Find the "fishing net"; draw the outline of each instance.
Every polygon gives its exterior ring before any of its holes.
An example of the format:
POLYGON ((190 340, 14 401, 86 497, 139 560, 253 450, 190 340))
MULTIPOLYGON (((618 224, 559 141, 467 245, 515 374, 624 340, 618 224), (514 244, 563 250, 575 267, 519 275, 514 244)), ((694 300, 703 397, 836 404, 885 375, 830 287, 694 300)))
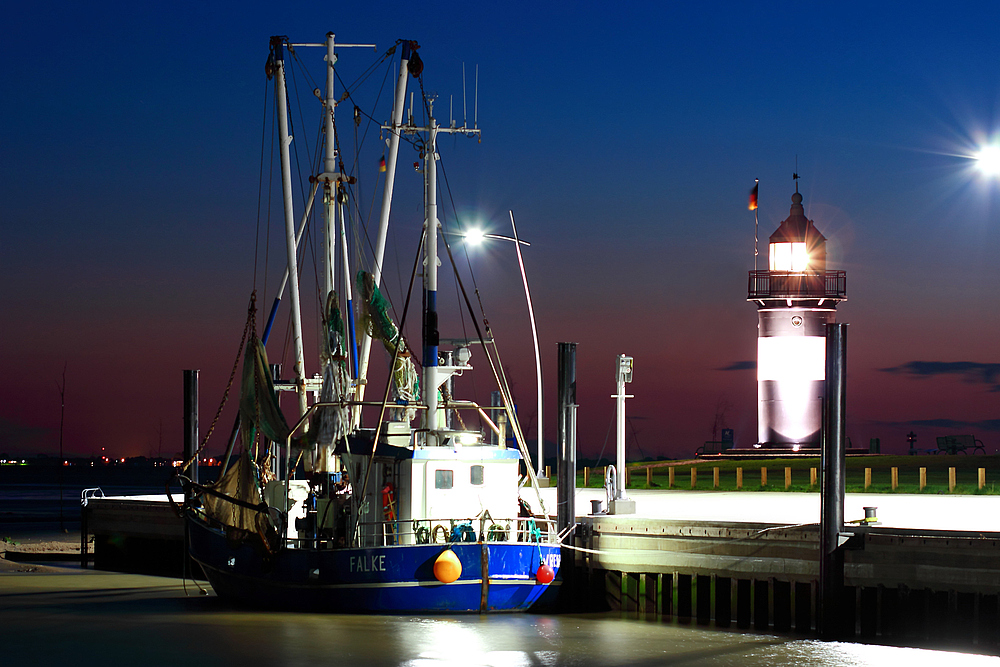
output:
MULTIPOLYGON (((362 310, 361 322, 368 334, 381 341, 391 358, 395 352, 397 344, 399 348, 392 371, 393 385, 392 389, 393 399, 399 403, 405 402, 410 403, 418 401, 420 396, 419 375, 405 339, 387 313, 390 305, 375 284, 373 275, 365 271, 360 271, 357 276, 357 286, 361 296, 362 310)), ((415 415, 415 409, 404 410, 406 420, 412 420, 415 415)))
MULTIPOLYGON (((330 291, 327 300, 324 324, 325 336, 321 353, 321 361, 323 369, 323 381, 319 402, 328 403, 339 402, 346 398, 350 390, 350 379, 345 350, 344 324, 340 311, 339 299, 335 291, 330 291)), ((315 410, 310 431, 315 443, 321 447, 328 447, 346 435, 349 422, 349 414, 345 405, 320 407, 315 410)), ((324 461, 326 457, 320 455, 320 460, 324 461)))
POLYGON ((289 436, 290 429, 278 404, 264 347, 254 334, 245 353, 239 409, 241 422, 241 434, 244 451, 250 451, 259 433, 273 442, 284 444, 289 436))

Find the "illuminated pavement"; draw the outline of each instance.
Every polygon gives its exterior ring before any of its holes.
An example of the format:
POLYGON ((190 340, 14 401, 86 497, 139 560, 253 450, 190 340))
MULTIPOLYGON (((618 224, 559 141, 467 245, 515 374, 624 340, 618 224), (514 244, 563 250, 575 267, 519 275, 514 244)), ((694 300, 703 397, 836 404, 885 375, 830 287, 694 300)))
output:
MULTIPOLYGON (((818 493, 742 491, 730 492, 668 490, 628 490, 628 497, 636 501, 636 517, 677 520, 768 523, 788 525, 818 523, 820 516, 820 498, 818 493)), ((845 519, 849 521, 863 518, 865 506, 876 506, 880 527, 972 531, 1000 531, 1000 496, 958 495, 864 494, 847 494, 845 505, 845 519)), ((589 513, 592 499, 601 499, 607 507, 604 489, 589 488, 576 490, 576 513, 581 516, 589 513)), ((556 488, 541 489, 547 511, 554 515, 556 511, 556 488)), ((536 509, 535 494, 529 489, 522 489, 522 496, 536 509)))

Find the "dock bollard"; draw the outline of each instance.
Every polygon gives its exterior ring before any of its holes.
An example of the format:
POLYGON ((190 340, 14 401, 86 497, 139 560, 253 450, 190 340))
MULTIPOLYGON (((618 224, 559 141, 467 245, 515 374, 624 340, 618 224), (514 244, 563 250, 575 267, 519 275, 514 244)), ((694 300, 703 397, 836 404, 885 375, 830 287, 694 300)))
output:
POLYGON ((600 499, 593 499, 590 501, 592 507, 591 514, 594 515, 603 513, 602 507, 603 501, 600 499))

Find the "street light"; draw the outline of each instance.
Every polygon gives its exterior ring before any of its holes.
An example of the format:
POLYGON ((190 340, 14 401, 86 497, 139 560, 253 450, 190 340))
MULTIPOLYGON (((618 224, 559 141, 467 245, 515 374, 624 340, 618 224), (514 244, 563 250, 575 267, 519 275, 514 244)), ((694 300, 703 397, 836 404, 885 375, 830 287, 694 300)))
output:
POLYGON ((987 176, 996 176, 1000 175, 1000 146, 994 145, 985 145, 974 156, 978 164, 978 168, 980 172, 987 176))
POLYGON ((471 229, 464 234, 466 242, 472 245, 478 245, 487 239, 504 240, 514 242, 522 281, 525 292, 533 339, 536 366, 537 418, 537 468, 536 477, 543 478, 543 444, 544 440, 543 421, 543 408, 542 375, 540 359, 540 351, 533 308, 521 251, 521 245, 530 246, 529 242, 520 239, 517 235, 516 225, 512 211, 509 211, 513 236, 490 233, 486 233, 479 229, 471 229))

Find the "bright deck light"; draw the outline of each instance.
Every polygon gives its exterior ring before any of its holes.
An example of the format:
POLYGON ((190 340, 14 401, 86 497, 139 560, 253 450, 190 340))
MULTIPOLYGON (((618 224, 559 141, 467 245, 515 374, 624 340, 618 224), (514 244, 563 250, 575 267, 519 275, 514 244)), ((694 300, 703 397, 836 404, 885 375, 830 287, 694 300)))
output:
POLYGON ((480 245, 483 241, 485 236, 483 230, 479 229, 470 229, 465 234, 466 242, 471 245, 480 245))
POLYGON ((991 176, 995 176, 1000 175, 1000 146, 992 145, 986 145, 975 156, 978 163, 978 168, 984 175, 991 176))

